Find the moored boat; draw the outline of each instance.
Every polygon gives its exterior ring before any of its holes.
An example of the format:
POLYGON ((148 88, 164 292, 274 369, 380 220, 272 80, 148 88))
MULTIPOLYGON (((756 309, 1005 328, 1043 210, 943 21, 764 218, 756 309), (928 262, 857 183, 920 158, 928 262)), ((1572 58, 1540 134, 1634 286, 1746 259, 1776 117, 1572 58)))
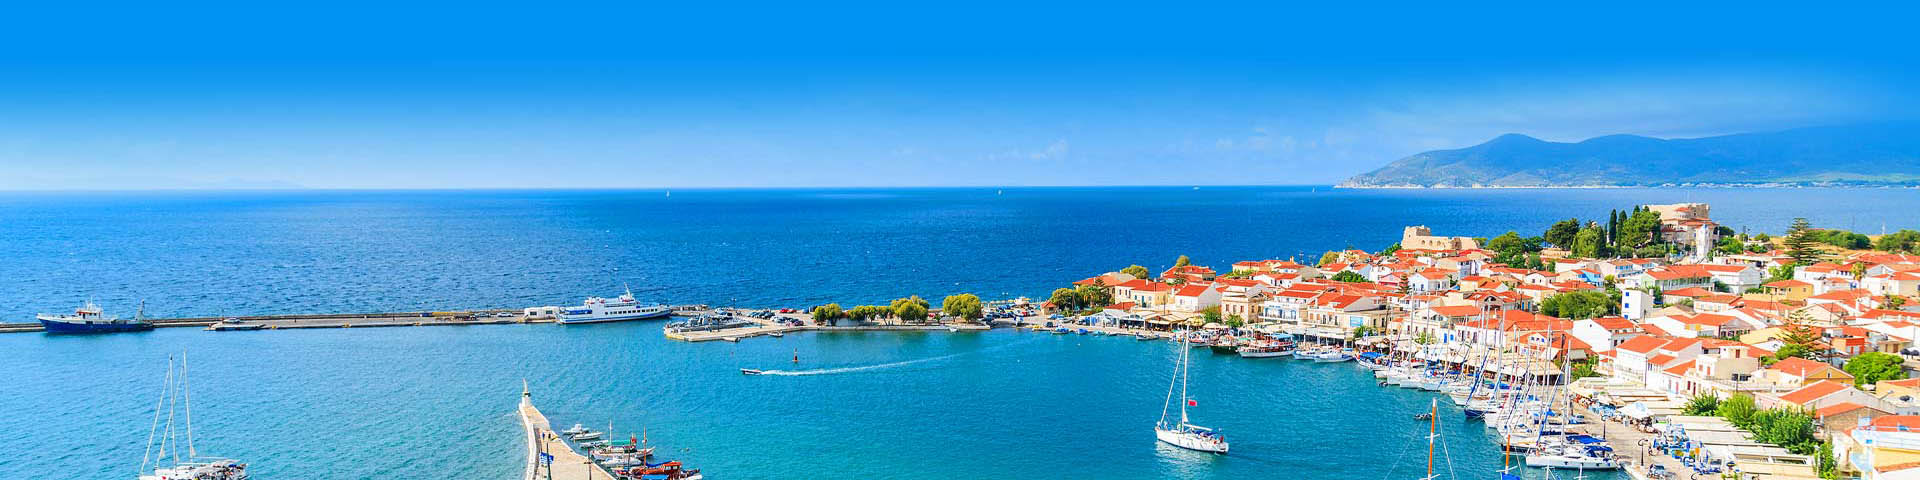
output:
POLYGON ((123 319, 103 315, 103 309, 89 301, 69 315, 46 314, 39 314, 35 317, 42 325, 47 334, 73 334, 145 331, 152 330, 155 326, 139 314, 133 319, 123 319))
POLYGON ((630 289, 612 300, 599 297, 590 297, 584 301, 583 305, 563 308, 557 315, 559 324, 573 324, 599 323, 664 318, 671 316, 673 310, 666 305, 654 304, 642 304, 636 301, 630 289))

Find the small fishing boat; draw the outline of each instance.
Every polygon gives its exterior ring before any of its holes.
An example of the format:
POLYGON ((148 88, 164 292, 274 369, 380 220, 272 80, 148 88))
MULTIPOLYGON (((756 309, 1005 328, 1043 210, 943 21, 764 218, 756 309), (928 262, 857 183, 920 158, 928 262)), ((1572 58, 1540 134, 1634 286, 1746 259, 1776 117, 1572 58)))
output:
POLYGON ((1414 416, 1412 419, 1422 421, 1428 421, 1433 419, 1434 415, 1430 412, 1424 412, 1414 416))
POLYGON ((578 442, 578 441, 595 440, 601 438, 603 433, 590 430, 582 433, 570 435, 568 439, 578 442))
POLYGON ((1146 341, 1155 340, 1157 337, 1147 334, 1142 333, 1134 335, 1137 341, 1146 341))
POLYGON ((780 332, 770 332, 767 336, 778 338, 780 338, 784 336, 784 334, 780 332))
POLYGON ((761 370, 757 369, 741 368, 740 370, 743 375, 762 375, 764 372, 761 370))
POLYGON ((560 432, 561 433, 567 435, 572 435, 584 433, 590 431, 583 424, 577 423, 573 426, 560 432))
POLYGON ((958 329, 954 327, 949 326, 948 328, 947 326, 947 330, 949 333, 953 333, 958 332, 958 329))

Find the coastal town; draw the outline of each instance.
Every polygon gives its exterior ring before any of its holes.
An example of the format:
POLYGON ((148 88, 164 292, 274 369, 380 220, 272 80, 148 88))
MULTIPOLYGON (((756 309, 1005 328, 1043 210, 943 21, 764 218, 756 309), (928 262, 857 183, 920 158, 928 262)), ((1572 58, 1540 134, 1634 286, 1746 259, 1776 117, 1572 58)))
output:
MULTIPOLYGON (((641 303, 630 291, 612 298, 589 297, 582 305, 458 311, 172 319, 117 319, 90 304, 69 315, 42 315, 41 325, 8 324, 3 331, 108 332, 189 326, 215 331, 533 323, 584 324, 660 319, 665 338, 686 342, 731 341, 812 331, 976 332, 999 328, 1170 341, 1250 359, 1286 357, 1314 362, 1351 362, 1372 371, 1380 386, 1435 392, 1436 406, 1423 419, 1441 415, 1437 400, 1449 398, 1468 419, 1482 421, 1499 439, 1505 469, 1623 470, 1635 478, 1696 478, 1725 474, 1747 479, 1894 478, 1920 474, 1920 379, 1907 379, 1920 359, 1920 271, 1920 231, 1872 235, 1820 228, 1798 219, 1781 235, 1741 232, 1715 222, 1706 203, 1640 206, 1608 212, 1605 220, 1563 219, 1535 237, 1509 232, 1492 237, 1444 236, 1425 226, 1406 226, 1399 241, 1375 253, 1356 249, 1326 252, 1317 259, 1247 259, 1218 270, 1180 257, 1158 274, 1139 264, 1074 281, 1042 299, 985 300, 962 292, 933 302, 914 295, 878 305, 754 309, 641 303)), ((523 395, 522 414, 530 440, 528 478, 561 470, 613 478, 700 478, 699 470, 654 461, 650 444, 582 427, 556 432, 523 395)), ((1190 449, 1225 454, 1226 438, 1187 422, 1184 413, 1178 425, 1162 419, 1161 441, 1190 449)), ((742 367, 745 375, 781 374, 742 367)))
MULTIPOLYGON (((1738 233, 1713 221, 1706 203, 1644 206, 1610 213, 1607 221, 1564 220, 1536 238, 1511 232, 1491 238, 1441 236, 1424 226, 1407 226, 1399 243, 1378 252, 1330 251, 1316 261, 1271 259, 1238 261, 1223 271, 1181 260, 1154 275, 1139 265, 1090 277, 1058 290, 1042 306, 1057 331, 1090 327, 1116 333, 1185 339, 1227 350, 1283 342, 1343 349, 1388 383, 1450 393, 1472 414, 1476 401, 1510 409, 1529 401, 1544 402, 1530 428, 1498 428, 1506 437, 1610 432, 1614 438, 1605 454, 1590 450, 1569 455, 1597 462, 1572 467, 1625 468, 1637 478, 1700 474, 1740 474, 1739 478, 1901 478, 1920 474, 1920 379, 1905 378, 1915 368, 1920 326, 1920 263, 1910 230, 1875 238, 1796 222, 1784 236, 1738 233), (1584 415, 1546 414, 1556 402, 1568 402, 1584 415), (1532 390, 1492 392, 1498 382, 1532 384, 1532 390)), ((1538 449, 1545 445, 1509 442, 1509 448, 1538 449)))

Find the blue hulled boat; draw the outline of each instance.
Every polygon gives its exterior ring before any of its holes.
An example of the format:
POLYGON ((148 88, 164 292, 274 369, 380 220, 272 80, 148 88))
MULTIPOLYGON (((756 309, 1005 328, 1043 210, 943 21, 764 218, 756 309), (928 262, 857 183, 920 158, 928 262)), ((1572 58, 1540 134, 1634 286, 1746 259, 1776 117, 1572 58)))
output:
POLYGON ((134 319, 124 319, 103 316, 101 308, 89 301, 69 315, 40 314, 36 316, 48 334, 74 334, 140 331, 152 330, 154 326, 151 322, 138 316, 134 319))

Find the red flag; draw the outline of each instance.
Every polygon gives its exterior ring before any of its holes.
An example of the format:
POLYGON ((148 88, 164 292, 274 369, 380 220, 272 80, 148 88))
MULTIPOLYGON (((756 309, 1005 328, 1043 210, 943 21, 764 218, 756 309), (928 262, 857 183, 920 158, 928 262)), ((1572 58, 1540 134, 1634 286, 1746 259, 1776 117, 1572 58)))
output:
POLYGON ((1189 399, 1188 401, 1188 405, 1191 406, 1197 406, 1197 402, 1198 401, 1189 399))

